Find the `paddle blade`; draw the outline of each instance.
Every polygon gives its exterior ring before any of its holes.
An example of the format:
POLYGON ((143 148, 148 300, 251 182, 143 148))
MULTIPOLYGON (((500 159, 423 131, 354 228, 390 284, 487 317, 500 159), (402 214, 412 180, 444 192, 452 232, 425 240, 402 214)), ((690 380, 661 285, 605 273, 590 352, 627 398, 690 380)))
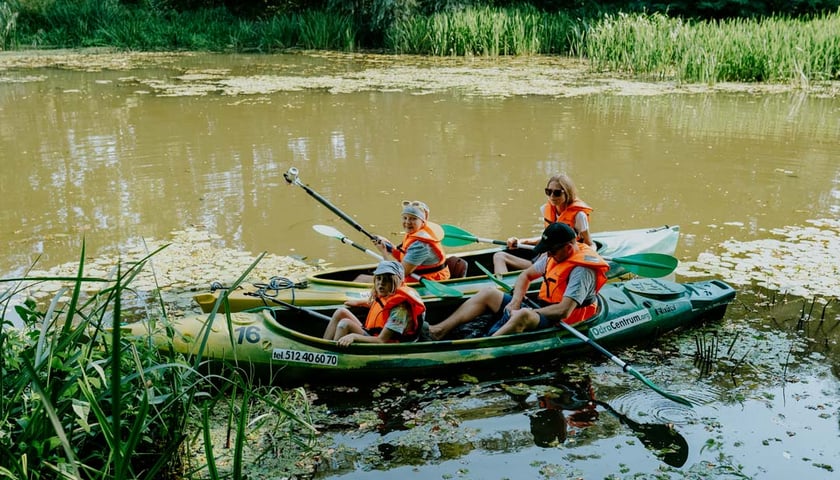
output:
POLYGON ((670 255, 655 253, 642 253, 622 257, 606 258, 609 261, 619 264, 626 271, 642 277, 656 278, 666 276, 672 273, 678 265, 678 259, 670 255))
POLYGON ((485 273, 487 277, 499 286, 506 292, 510 293, 513 289, 513 287, 505 282, 487 269, 487 268, 478 262, 473 262, 481 271, 485 273))
POLYGON ((325 236, 341 239, 345 237, 342 233, 335 228, 330 226, 317 224, 311 227, 318 233, 325 236))
POLYGON ((469 232, 453 225, 444 224, 440 226, 443 228, 444 236, 441 242, 444 246, 451 247, 455 247, 469 245, 474 243, 478 243, 478 239, 469 232))
POLYGON ((664 397, 681 404, 691 407, 694 405, 690 401, 678 395, 666 391, 656 385, 631 366, 627 365, 623 368, 633 376, 650 388, 664 397))
MULTIPOLYGON (((613 355, 592 339, 584 335, 574 328, 566 324, 561 322, 560 326, 576 336, 603 354, 612 361, 653 390, 666 398, 681 404, 691 407, 691 402, 684 398, 666 391, 662 389, 642 375, 631 366, 626 364, 623 360, 613 355)), ((511 292, 513 288, 494 275, 482 265, 476 262, 476 265, 495 283, 500 286, 507 292, 511 292)))
POLYGON ((464 293, 456 289, 428 279, 422 278, 421 283, 429 292, 438 297, 445 297, 458 298, 463 297, 464 293))

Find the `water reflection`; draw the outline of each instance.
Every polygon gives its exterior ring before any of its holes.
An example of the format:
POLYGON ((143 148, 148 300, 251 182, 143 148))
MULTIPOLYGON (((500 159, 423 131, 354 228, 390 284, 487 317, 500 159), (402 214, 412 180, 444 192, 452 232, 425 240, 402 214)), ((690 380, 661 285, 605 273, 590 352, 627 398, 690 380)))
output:
MULTIPOLYGON (((554 368, 578 368, 592 374, 597 417, 591 425, 571 426, 576 409, 539 407, 540 397, 562 394, 565 383, 551 372, 503 372, 505 384, 523 383, 519 396, 495 382, 421 380, 419 384, 364 392, 360 404, 347 392, 320 393, 336 414, 324 430, 341 450, 318 477, 396 478, 406 476, 492 478, 505 476, 606 478, 625 465, 630 475, 681 469, 674 476, 824 477, 840 466, 835 440, 840 429, 836 399, 840 395, 836 290, 837 215, 840 210, 840 100, 789 93, 677 93, 665 95, 603 94, 569 97, 534 88, 524 95, 481 97, 462 84, 439 89, 385 83, 349 91, 328 89, 331 81, 371 67, 354 57, 200 55, 131 71, 12 70, 1 74, 17 81, 0 83, 0 248, 0 275, 22 271, 38 258, 41 268, 77 261, 83 238, 91 257, 115 256, 149 238, 169 240, 172 232, 194 224, 204 240, 176 242, 178 255, 162 258, 156 269, 180 290, 207 284, 232 266, 240 271, 251 262, 236 251, 294 254, 344 265, 369 261, 366 257, 312 231, 311 225, 336 222, 331 212, 285 185, 281 174, 293 165, 321 193, 372 231, 390 231, 401 199, 427 198, 436 218, 493 239, 537 233, 544 178, 562 169, 571 175, 594 208, 592 231, 681 224, 678 254, 685 264, 700 259, 696 273, 740 282, 739 297, 723 321, 707 326, 719 337, 720 352, 703 371, 693 363, 697 331, 620 353, 649 377, 700 400, 693 410, 667 410, 638 392, 639 385, 590 358, 554 368), (214 78, 253 78, 315 75, 318 82, 299 79, 297 89, 221 95, 218 83, 197 90, 185 72, 215 68, 214 78)), ((261 273, 265 279, 290 267, 275 258, 261 273)), ((547 82, 563 72, 554 64, 535 77, 547 82)), ((527 64, 508 70, 527 78, 527 64)), ((391 69, 378 64, 377 83, 391 69)), ((466 82, 477 82, 469 68, 464 68, 466 82)))
MULTIPOLYGON (((331 393, 318 390, 319 400, 328 406, 337 426, 347 424, 347 414, 368 418, 359 412, 372 409, 378 422, 366 428, 375 428, 378 438, 357 439, 352 442, 362 449, 375 448, 381 457, 377 460, 350 455, 344 458, 355 465, 332 465, 341 471, 363 468, 359 462, 373 462, 391 471, 401 465, 439 461, 457 460, 484 451, 513 453, 523 450, 530 444, 542 449, 559 449, 571 452, 593 446, 605 438, 625 435, 609 418, 614 418, 656 458, 677 469, 685 464, 689 451, 688 441, 676 430, 675 425, 637 422, 614 408, 607 402, 595 398, 595 391, 589 379, 576 373, 533 372, 525 377, 493 379, 494 374, 477 383, 462 383, 454 379, 393 386, 382 385, 377 389, 342 390, 331 393), (457 431, 469 430, 466 423, 488 421, 500 428, 499 435, 460 436, 457 431), (606 419, 600 415, 604 411, 611 413, 606 419), (520 422, 527 418, 527 425, 520 422)), ((628 459, 633 454, 624 452, 628 459)))
POLYGON ((43 239, 45 259, 55 264, 73 259, 84 234, 93 253, 143 235, 160 238, 186 225, 204 225, 234 248, 284 254, 292 252, 347 264, 363 261, 358 255, 311 234, 310 225, 330 221, 329 213, 282 188, 281 173, 293 165, 340 207, 371 228, 384 224, 382 206, 406 198, 429 198, 435 217, 497 239, 539 231, 540 181, 561 169, 571 174, 594 209, 593 231, 681 223, 684 235, 680 253, 688 259, 731 236, 752 239, 775 227, 801 224, 804 211, 817 218, 837 212, 838 167, 835 161, 840 130, 840 108, 836 99, 790 94, 703 93, 675 95, 593 95, 570 98, 535 95, 488 97, 466 95, 456 86, 418 95, 413 91, 366 91, 282 90, 232 95, 172 96, 153 87, 178 81, 185 86, 202 75, 182 74, 214 66, 213 78, 280 78, 317 72, 322 83, 373 67, 349 55, 330 59, 311 56, 198 56, 127 73, 114 71, 21 70, 17 77, 38 79, 0 87, 0 149, 3 166, 0 187, 4 200, 0 241, 11 254, 0 262, 0 271, 11 271, 37 252, 29 245, 43 239), (59 235, 69 235, 69 244, 52 241, 59 235))

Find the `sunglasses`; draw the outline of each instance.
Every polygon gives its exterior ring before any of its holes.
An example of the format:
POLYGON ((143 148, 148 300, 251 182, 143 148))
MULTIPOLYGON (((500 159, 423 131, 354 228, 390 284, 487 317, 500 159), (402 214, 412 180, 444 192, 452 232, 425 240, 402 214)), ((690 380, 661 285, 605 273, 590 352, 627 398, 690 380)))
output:
POLYGON ((566 193, 564 189, 553 189, 545 188, 545 194, 548 196, 560 197, 561 195, 565 195, 566 193))

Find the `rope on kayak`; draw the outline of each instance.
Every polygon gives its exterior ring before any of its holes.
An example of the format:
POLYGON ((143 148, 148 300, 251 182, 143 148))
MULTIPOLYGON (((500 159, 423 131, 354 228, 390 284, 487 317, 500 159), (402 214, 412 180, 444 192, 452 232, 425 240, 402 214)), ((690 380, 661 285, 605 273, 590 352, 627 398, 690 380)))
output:
POLYGON ((308 282, 305 280, 301 282, 295 282, 289 278, 276 276, 270 278, 268 283, 253 283, 254 287, 258 289, 254 292, 249 292, 245 294, 262 298, 265 305, 269 305, 266 300, 272 300, 276 298, 282 290, 291 289, 291 303, 295 303, 295 288, 308 288, 308 282))

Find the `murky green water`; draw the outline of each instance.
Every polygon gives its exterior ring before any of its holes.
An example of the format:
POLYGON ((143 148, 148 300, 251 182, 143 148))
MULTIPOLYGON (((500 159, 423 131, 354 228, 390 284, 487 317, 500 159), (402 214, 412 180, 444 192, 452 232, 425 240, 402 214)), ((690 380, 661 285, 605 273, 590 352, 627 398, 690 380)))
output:
POLYGON ((535 445, 532 419, 568 419, 574 411, 539 407, 540 390, 563 383, 551 374, 566 367, 554 365, 521 400, 495 384, 463 394, 452 381, 411 409, 424 427, 393 431, 368 427, 338 431, 334 444, 346 455, 336 456, 319 478, 635 478, 658 474, 673 478, 779 478, 807 474, 809 478, 830 478, 840 462, 837 451, 840 356, 836 353, 840 307, 825 301, 840 292, 838 251, 840 200, 840 100, 795 92, 750 92, 749 88, 695 89, 581 78, 553 59, 411 61, 348 56, 159 56, 134 65, 78 59, 74 68, 37 67, 0 57, 0 241, 0 276, 18 276, 34 262, 43 270, 77 260, 84 239, 91 262, 172 238, 173 230, 199 232, 199 243, 187 233, 157 264, 179 289, 200 288, 248 263, 249 255, 230 259, 232 250, 300 256, 342 265, 369 262, 360 252, 313 232, 312 224, 330 224, 362 243, 366 240, 299 188, 285 184, 282 173, 297 166, 302 180, 373 232, 397 237, 401 199, 422 199, 430 205, 434 221, 457 225, 485 238, 535 234, 545 178, 559 170, 575 178, 583 198, 594 206, 593 232, 679 223, 683 232, 676 254, 684 263, 677 278, 707 274, 745 285, 723 321, 620 354, 650 378, 699 402, 692 410, 670 404, 597 356, 574 366, 589 375, 596 398, 637 424, 672 424, 689 446, 680 467, 667 464, 629 425, 600 404, 593 424, 566 427, 566 437, 535 445), (695 363, 697 336, 718 337, 718 352, 708 364, 695 363))

